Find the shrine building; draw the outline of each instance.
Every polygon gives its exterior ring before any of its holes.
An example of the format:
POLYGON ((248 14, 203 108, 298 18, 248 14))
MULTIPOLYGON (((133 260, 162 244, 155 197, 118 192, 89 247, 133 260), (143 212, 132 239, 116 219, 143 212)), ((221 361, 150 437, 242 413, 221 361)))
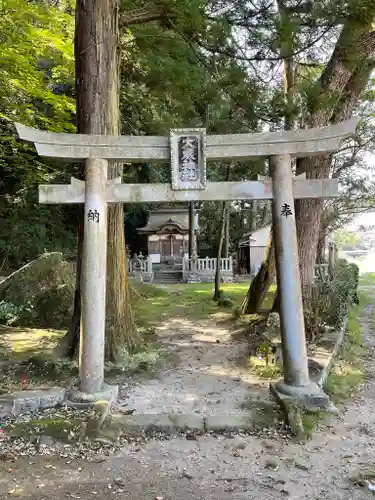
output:
POLYGON ((173 206, 169 205, 163 205, 156 209, 151 211, 146 226, 136 229, 138 233, 147 236, 147 241, 148 255, 154 264, 178 264, 182 263, 184 256, 189 257, 189 209, 188 205, 181 205, 173 206))

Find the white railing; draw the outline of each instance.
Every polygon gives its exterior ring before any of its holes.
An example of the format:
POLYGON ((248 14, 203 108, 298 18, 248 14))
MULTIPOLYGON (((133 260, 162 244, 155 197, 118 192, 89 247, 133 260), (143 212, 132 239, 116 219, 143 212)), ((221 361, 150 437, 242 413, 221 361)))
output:
POLYGON ((139 278, 143 281, 153 281, 153 276, 154 276, 151 257, 146 258, 141 254, 137 255, 139 256, 135 255, 132 259, 127 258, 126 263, 127 261, 127 270, 130 276, 139 278))
MULTIPOLYGON (((198 259, 186 258, 183 259, 183 271, 194 271, 200 273, 216 273, 217 259, 213 258, 206 257, 205 259, 196 258, 198 259)), ((233 273, 233 260, 232 256, 227 258, 220 258, 220 271, 226 273, 233 273)))

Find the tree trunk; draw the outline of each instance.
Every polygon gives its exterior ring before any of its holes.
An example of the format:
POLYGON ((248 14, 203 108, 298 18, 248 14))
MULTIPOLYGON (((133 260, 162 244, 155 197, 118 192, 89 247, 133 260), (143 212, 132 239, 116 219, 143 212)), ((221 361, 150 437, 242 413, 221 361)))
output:
POLYGON ((258 205, 257 200, 253 200, 251 203, 251 209, 249 219, 249 231, 252 233, 256 230, 257 226, 257 207, 258 205))
POLYGON ((225 219, 225 227, 224 246, 224 258, 228 258, 229 257, 230 237, 230 216, 229 203, 226 210, 225 219))
MULTIPOLYGON (((272 227, 271 225, 269 241, 264 261, 255 277, 251 282, 248 290, 240 309, 241 314, 254 314, 260 310, 270 286, 274 281, 276 273, 275 252, 272 231, 272 227)), ((256 226, 254 228, 255 231, 256 226)))
MULTIPOLYGON (((220 264, 222 253, 225 236, 225 232, 227 223, 227 212, 229 209, 229 202, 223 202, 222 206, 221 227, 219 239, 218 243, 218 247, 216 267, 215 278, 215 288, 214 293, 213 300, 217 301, 220 299, 221 293, 220 287, 221 279, 220 264)), ((226 169, 225 181, 227 182, 229 181, 231 164, 229 162, 226 169)))
MULTIPOLYGON (((76 9, 76 25, 75 48, 76 73, 77 114, 78 133, 108 135, 120 135, 119 90, 119 55, 118 0, 77 0, 76 9)), ((124 224, 123 205, 117 204, 108 207, 108 254, 107 263, 106 358, 112 360, 117 359, 125 346, 130 352, 136 347, 137 339, 129 298, 126 276, 124 224)), ((108 180, 122 175, 122 165, 111 163, 108 170, 108 180)))
POLYGON ((240 310, 242 314, 253 314, 259 312, 261 308, 268 290, 274 279, 276 271, 275 256, 274 244, 272 236, 270 236, 265 259, 261 266, 261 267, 256 276, 252 281, 249 288, 240 310))
MULTIPOLYGON (((281 1, 278 1, 280 24, 280 54, 283 60, 284 70, 284 95, 285 99, 284 130, 292 130, 294 127, 293 102, 294 82, 294 67, 292 55, 293 51, 293 33, 284 27, 290 26, 289 19, 289 13, 284 7, 281 1)), ((269 288, 275 277, 276 273, 275 248, 273 238, 273 229, 271 225, 270 238, 266 258, 252 283, 249 288, 246 296, 241 307, 242 314, 249 314, 259 312, 269 288)), ((275 311, 279 309, 279 293, 277 290, 271 311, 275 311)), ((266 218, 269 205, 265 201, 262 221, 264 225, 266 218)), ((272 175, 270 161, 269 175, 272 175)))
POLYGON ((226 218, 226 214, 228 209, 228 202, 223 202, 222 207, 222 216, 221 221, 222 219, 220 235, 218 245, 217 259, 216 263, 215 282, 215 289, 214 293, 213 300, 217 301, 220 299, 221 295, 220 285, 221 281, 220 263, 221 259, 223 246, 225 235, 226 218))
MULTIPOLYGON (((316 98, 310 101, 309 118, 309 127, 322 127, 349 118, 352 114, 360 94, 367 82, 374 65, 375 37, 375 31, 369 33, 375 10, 374 4, 365 2, 360 4, 353 4, 352 8, 358 10, 347 17, 332 55, 316 85, 316 98)), ((323 199, 308 200, 297 200, 295 206, 297 233, 298 237, 301 278, 303 288, 312 283, 314 278, 314 267, 318 245, 321 218, 323 211, 323 199)), ((327 178, 330 172, 331 160, 330 155, 310 158, 300 158, 297 162, 297 175, 306 172, 306 178, 327 178)))
POLYGON ((194 206, 194 202, 190 202, 189 205, 189 257, 191 258, 193 254, 194 248, 194 241, 193 241, 195 237, 195 219, 194 206))
POLYGON ((326 260, 325 255, 326 232, 326 227, 324 219, 322 216, 320 224, 319 237, 317 249, 316 263, 319 264, 324 264, 326 260))
POLYGON ((266 225, 270 224, 272 219, 271 212, 271 206, 268 200, 264 200, 262 209, 261 218, 261 227, 265 227, 266 225))
POLYGON ((76 279, 73 312, 70 325, 67 334, 64 339, 64 344, 66 341, 66 348, 63 355, 73 359, 79 351, 80 328, 81 320, 81 287, 82 265, 83 243, 83 223, 84 225, 83 211, 80 206, 78 219, 79 220, 78 224, 77 241, 76 272, 76 279))

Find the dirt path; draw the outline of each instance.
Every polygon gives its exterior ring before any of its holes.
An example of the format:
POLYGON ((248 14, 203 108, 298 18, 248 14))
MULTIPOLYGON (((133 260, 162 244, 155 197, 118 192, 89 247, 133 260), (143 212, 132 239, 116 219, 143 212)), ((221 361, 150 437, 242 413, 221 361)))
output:
POLYGON ((228 328, 225 324, 218 324, 213 320, 194 322, 180 319, 167 322, 156 330, 159 341, 177 360, 155 379, 142 382, 134 386, 123 387, 129 407, 135 408, 137 413, 155 414, 160 413, 200 413, 206 415, 218 415, 241 414, 241 406, 247 398, 268 399, 268 381, 254 376, 245 366, 241 367, 239 361, 247 352, 246 341, 233 341, 228 328))
MULTIPOLYGON (((193 440, 178 438, 167 441, 150 441, 145 444, 134 444, 123 449, 119 456, 103 457, 99 464, 46 456, 39 458, 22 458, 13 464, 0 464, 0 498, 9 499, 18 497, 24 500, 63 500, 71 498, 85 500, 104 498, 139 500, 229 500, 251 500, 288 498, 292 500, 364 500, 375 497, 373 493, 354 485, 349 478, 356 470, 374 466, 375 456, 375 333, 370 331, 370 316, 372 310, 370 306, 365 312, 362 322, 370 352, 367 362, 367 383, 360 393, 350 402, 340 416, 332 418, 331 425, 304 444, 289 442, 281 438, 263 440, 254 436, 227 438, 220 436, 203 436, 193 440)), ((156 408, 156 398, 163 399, 167 394, 159 394, 153 397, 150 391, 146 399, 145 408, 156 408)), ((205 331, 205 340, 210 337, 209 347, 216 343, 218 332, 205 331)), ((181 388, 185 405, 198 405, 184 398, 188 393, 186 384, 181 388)), ((194 361, 193 357, 190 384, 194 393, 194 361)), ((242 382, 234 382, 230 387, 242 387, 242 382)), ((194 335, 202 335, 203 324, 194 335)), ((226 335, 223 331, 221 339, 226 346, 226 335)), ((209 356, 208 350, 203 349, 201 356, 209 356)), ((214 350, 219 350, 222 344, 216 344, 214 350)), ((240 400, 243 392, 235 392, 240 400)), ((183 336, 181 342, 189 341, 183 336)), ((173 405, 171 397, 168 404, 173 405)), ((178 371, 180 377, 184 374, 178 371)), ((218 408, 223 408, 218 402, 218 408)))

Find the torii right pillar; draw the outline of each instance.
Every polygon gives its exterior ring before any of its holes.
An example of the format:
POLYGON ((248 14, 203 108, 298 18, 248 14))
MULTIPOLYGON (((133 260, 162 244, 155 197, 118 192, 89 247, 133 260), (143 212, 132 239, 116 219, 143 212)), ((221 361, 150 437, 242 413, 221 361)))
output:
POLYGON ((284 378, 271 388, 279 400, 284 396, 296 398, 306 408, 326 408, 330 406, 329 398, 319 386, 310 380, 309 375, 302 297, 294 203, 293 186, 293 177, 290 154, 270 157, 270 169, 272 173, 273 195, 272 205, 273 225, 273 232, 275 248, 277 283, 280 302, 280 320, 282 343, 284 378))

